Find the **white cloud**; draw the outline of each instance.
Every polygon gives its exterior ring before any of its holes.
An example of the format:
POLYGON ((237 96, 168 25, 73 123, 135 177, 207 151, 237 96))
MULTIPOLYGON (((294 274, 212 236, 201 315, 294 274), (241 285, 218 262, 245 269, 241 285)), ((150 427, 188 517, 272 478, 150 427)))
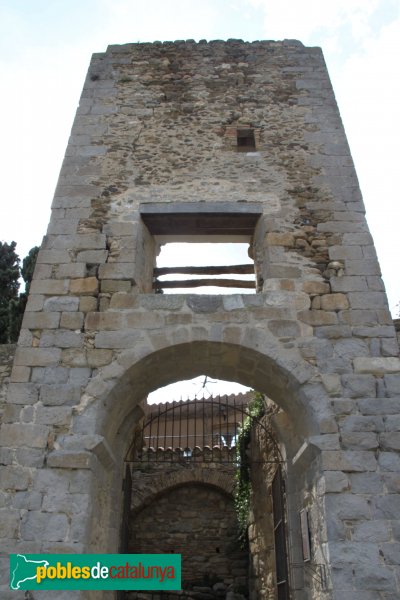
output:
POLYGON ((318 0, 304 0, 300 1, 286 0, 280 0, 280 2, 274 2, 270 0, 248 0, 251 5, 264 9, 265 17, 264 25, 266 33, 275 39, 292 38, 301 40, 304 44, 311 44, 315 41, 314 36, 324 31, 324 35, 328 35, 339 28, 349 26, 352 31, 353 37, 357 40, 371 30, 369 20, 383 0, 332 0, 325 2, 318 0))

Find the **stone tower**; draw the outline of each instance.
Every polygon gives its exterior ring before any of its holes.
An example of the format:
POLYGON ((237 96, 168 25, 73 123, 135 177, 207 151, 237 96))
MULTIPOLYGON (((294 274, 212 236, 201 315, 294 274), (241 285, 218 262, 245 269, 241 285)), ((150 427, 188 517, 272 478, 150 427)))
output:
MULTIPOLYGON (((0 434, 1 458, 0 532, 2 552, 119 552, 124 457, 147 394, 158 387, 200 374, 240 382, 265 394, 283 410, 274 427, 284 459, 290 599, 387 600, 399 597, 400 385, 398 346, 356 176, 321 50, 294 41, 245 43, 237 40, 194 43, 190 41, 110 46, 105 53, 93 55, 56 191, 50 224, 40 252, 13 367, 0 434), (153 273, 159 243, 184 239, 248 241, 254 261, 258 289, 247 295, 154 294, 153 273), (307 513, 312 557, 304 563, 299 512, 307 513)), ((1 598, 24 599, 24 592, 10 592, 0 582, 1 598)), ((92 598, 80 592, 63 592, 59 598, 92 598)), ((94 598, 112 599, 112 592, 97 592, 94 598)), ((52 598, 43 591, 34 598, 52 598)))

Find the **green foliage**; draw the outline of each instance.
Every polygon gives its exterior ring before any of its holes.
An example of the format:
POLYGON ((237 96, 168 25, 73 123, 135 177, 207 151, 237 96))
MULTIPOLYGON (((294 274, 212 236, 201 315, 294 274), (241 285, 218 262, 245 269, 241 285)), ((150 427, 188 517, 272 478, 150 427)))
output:
POLYGON ((14 241, 10 244, 0 241, 0 343, 9 343, 10 339, 10 302, 18 299, 18 294, 19 284, 18 280, 20 275, 19 266, 20 260, 15 251, 16 245, 14 241))
POLYGON ((13 241, 11 244, 0 242, 0 343, 13 343, 17 341, 27 300, 30 284, 31 282, 39 248, 35 247, 31 249, 27 257, 24 258, 21 270, 20 269, 20 259, 15 250, 17 244, 13 241), (20 273, 25 281, 25 292, 18 295, 20 273))
POLYGON ((28 295, 29 293, 30 285, 32 280, 37 258, 39 250, 39 246, 35 246, 30 250, 28 254, 23 260, 21 271, 21 274, 24 280, 25 284, 25 294, 28 295))
POLYGON ((247 532, 250 508, 251 488, 251 466, 247 450, 250 445, 252 428, 255 420, 259 420, 265 413, 264 397, 258 391, 250 404, 247 411, 249 413, 244 420, 239 432, 237 443, 237 459, 238 467, 235 478, 235 507, 239 525, 239 539, 243 547, 247 544, 247 532))

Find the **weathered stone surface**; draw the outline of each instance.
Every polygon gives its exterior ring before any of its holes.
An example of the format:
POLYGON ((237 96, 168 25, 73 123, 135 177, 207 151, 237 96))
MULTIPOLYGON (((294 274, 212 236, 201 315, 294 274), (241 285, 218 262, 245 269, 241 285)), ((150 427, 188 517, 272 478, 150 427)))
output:
POLYGON ((22 327, 29 329, 53 329, 58 327, 60 320, 60 316, 59 312, 49 312, 45 313, 37 312, 28 312, 26 311, 24 315, 22 327))
POLYGON ((45 448, 47 444, 48 438, 49 428, 43 425, 23 424, 3 424, 0 430, 0 443, 2 446, 13 447, 22 447, 24 446, 34 448, 45 448))
POLYGON ((23 518, 21 526, 21 535, 24 540, 36 540, 40 538, 47 541, 62 541, 66 538, 69 526, 68 523, 68 516, 65 514, 50 514, 38 511, 29 511, 23 518))
POLYGON ((66 296, 64 297, 54 297, 46 299, 44 303, 44 311, 74 311, 78 310, 79 302, 79 298, 66 296))
POLYGON ((389 357, 385 358, 381 357, 377 358, 362 357, 354 358, 354 369, 356 373, 371 373, 379 375, 390 373, 400 373, 400 359, 396 357, 389 357))
POLYGON ((79 278, 71 280, 70 285, 70 293, 77 295, 87 295, 92 296, 98 293, 99 283, 97 277, 87 277, 85 278, 79 278))

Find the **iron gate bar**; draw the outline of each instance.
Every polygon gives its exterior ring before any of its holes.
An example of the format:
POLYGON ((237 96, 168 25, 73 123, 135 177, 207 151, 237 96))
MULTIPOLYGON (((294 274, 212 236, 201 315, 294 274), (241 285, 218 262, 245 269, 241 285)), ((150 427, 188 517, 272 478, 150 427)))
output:
POLYGON ((271 460, 266 459, 258 460, 254 455, 251 461, 261 463, 279 463, 284 462, 278 446, 270 429, 263 418, 255 418, 250 412, 245 402, 238 404, 236 396, 226 397, 206 398, 160 404, 150 412, 143 423, 139 438, 138 434, 135 435, 126 455, 125 462, 161 461, 188 460, 195 455, 199 457, 199 451, 208 455, 206 461, 219 462, 235 462, 237 458, 236 453, 238 433, 246 418, 250 419, 253 425, 258 426, 265 432, 267 439, 272 446, 271 460), (178 439, 176 442, 176 421, 177 415, 179 420, 178 431, 178 439), (152 432, 156 428, 156 439, 152 432), (197 422, 200 417, 201 425, 197 422))

